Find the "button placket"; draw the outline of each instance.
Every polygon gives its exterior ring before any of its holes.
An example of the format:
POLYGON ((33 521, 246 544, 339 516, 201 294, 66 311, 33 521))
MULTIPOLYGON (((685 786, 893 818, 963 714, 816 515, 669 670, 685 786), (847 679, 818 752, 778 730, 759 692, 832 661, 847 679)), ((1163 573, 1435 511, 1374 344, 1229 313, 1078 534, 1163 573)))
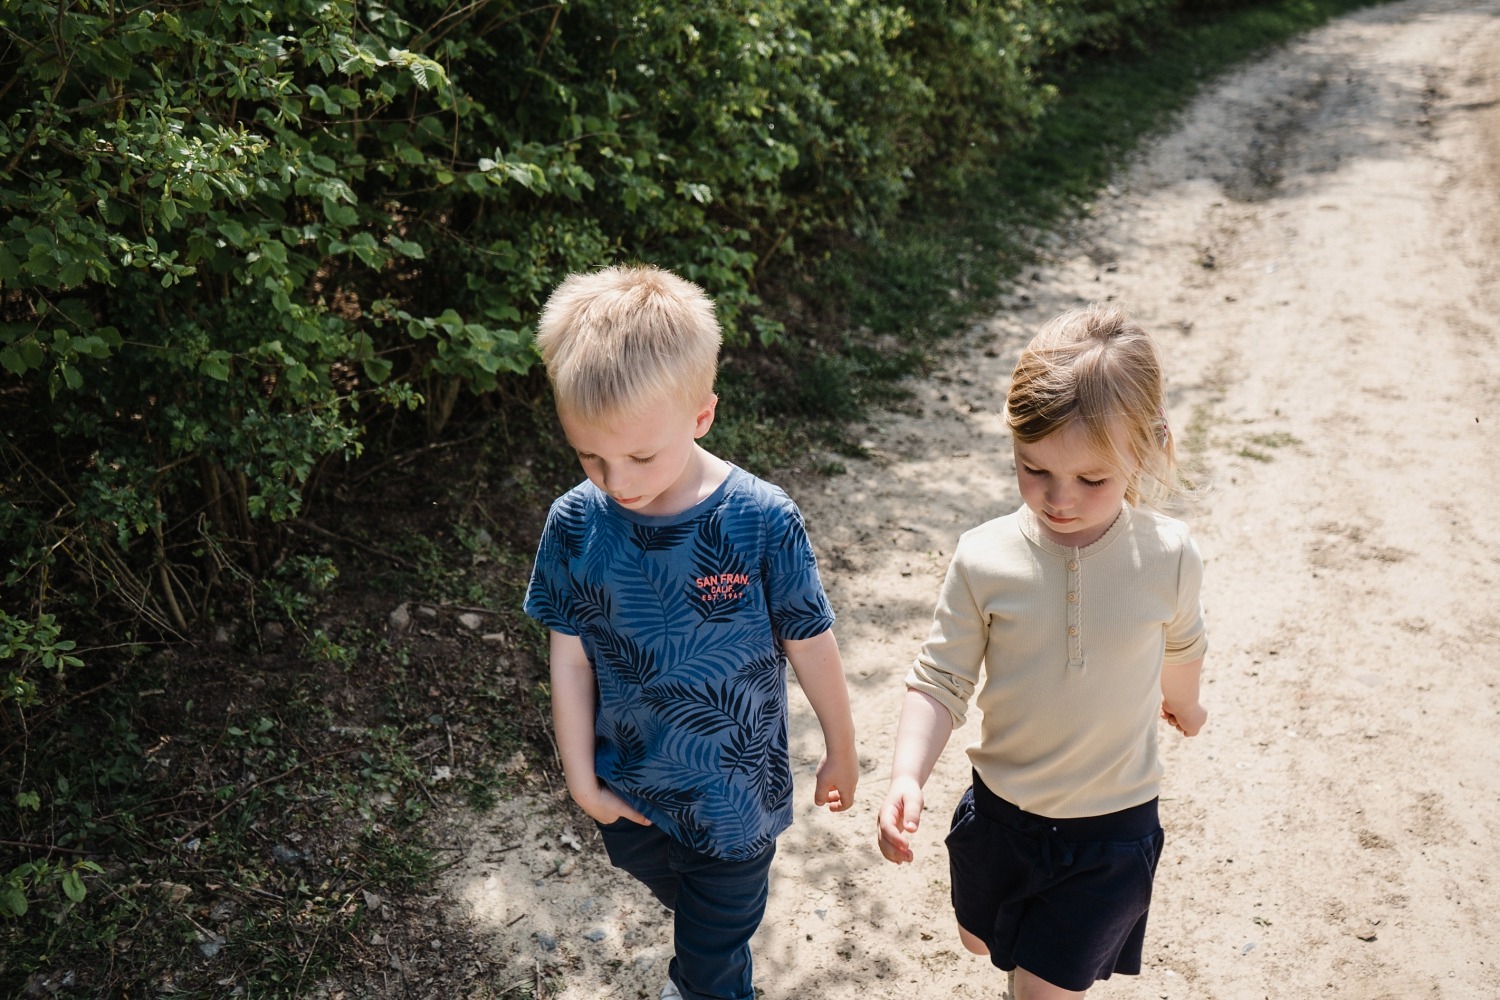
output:
POLYGON ((1068 573, 1066 597, 1067 603, 1067 622, 1068 664, 1069 668, 1083 669, 1084 665, 1081 634, 1081 561, 1075 553, 1065 564, 1068 573))

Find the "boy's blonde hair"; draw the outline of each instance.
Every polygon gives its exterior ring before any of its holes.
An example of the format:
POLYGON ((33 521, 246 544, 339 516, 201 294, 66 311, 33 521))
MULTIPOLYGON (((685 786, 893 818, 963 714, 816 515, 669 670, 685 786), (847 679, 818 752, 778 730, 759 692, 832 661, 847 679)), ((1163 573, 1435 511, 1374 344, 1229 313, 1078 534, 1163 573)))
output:
POLYGON ((587 423, 599 423, 618 416, 638 414, 652 405, 675 400, 695 406, 707 400, 713 390, 721 337, 712 301, 699 286, 655 266, 616 265, 594 273, 570 275, 556 288, 541 311, 536 340, 560 409, 587 423))
POLYGON ((1179 477, 1172 435, 1165 416, 1162 370, 1159 353, 1149 334, 1115 307, 1097 305, 1064 313, 1046 324, 1024 349, 1014 371, 1006 403, 1006 419, 1013 436, 1022 443, 1033 443, 1074 422, 1081 427, 1097 455, 1116 469, 1134 468, 1125 497, 1133 505, 1143 501, 1159 508, 1190 495, 1193 489, 1179 477))

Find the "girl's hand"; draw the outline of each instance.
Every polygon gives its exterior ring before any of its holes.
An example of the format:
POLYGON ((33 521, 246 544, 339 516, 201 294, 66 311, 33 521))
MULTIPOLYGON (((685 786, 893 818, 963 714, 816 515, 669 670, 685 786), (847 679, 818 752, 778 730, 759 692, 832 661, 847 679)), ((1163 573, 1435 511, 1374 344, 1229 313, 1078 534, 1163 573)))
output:
POLYGON ((1176 709, 1164 699, 1161 710, 1161 717, 1186 737, 1191 737, 1200 732, 1208 716, 1207 710, 1200 703, 1195 702, 1189 707, 1182 709, 1176 709))
POLYGON ((924 806, 922 788, 914 778, 897 777, 892 779, 887 796, 878 816, 879 847, 885 859, 897 864, 908 863, 913 860, 912 837, 918 829, 924 806))

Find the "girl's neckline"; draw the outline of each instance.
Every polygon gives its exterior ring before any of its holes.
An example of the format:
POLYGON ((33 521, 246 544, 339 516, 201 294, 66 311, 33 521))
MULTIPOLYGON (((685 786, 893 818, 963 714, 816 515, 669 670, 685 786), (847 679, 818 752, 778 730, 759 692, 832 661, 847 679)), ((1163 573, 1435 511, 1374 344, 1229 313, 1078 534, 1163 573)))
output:
POLYGON ((1035 545, 1047 552, 1064 557, 1076 556, 1084 558, 1107 547, 1125 531, 1134 512, 1129 504, 1122 504, 1120 513, 1105 533, 1088 546, 1078 547, 1059 544, 1044 535, 1033 511, 1024 504, 1020 507, 1018 522, 1024 536, 1035 545))

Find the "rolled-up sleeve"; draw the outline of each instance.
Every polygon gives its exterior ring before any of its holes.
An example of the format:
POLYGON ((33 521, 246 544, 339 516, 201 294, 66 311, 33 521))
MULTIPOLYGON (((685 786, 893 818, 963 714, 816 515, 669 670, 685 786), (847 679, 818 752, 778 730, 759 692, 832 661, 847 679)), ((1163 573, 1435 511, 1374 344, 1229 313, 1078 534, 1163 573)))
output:
POLYGON ((1180 552, 1176 612, 1166 629, 1164 659, 1167 664, 1189 663, 1204 656, 1208 645, 1200 592, 1203 575, 1202 557, 1194 541, 1188 537, 1180 552))
POLYGON ((963 724, 975 689, 988 642, 988 617, 977 604, 963 565, 963 549, 961 545, 949 566, 935 610, 930 633, 907 674, 905 681, 908 688, 929 695, 945 707, 953 717, 955 727, 963 724))

